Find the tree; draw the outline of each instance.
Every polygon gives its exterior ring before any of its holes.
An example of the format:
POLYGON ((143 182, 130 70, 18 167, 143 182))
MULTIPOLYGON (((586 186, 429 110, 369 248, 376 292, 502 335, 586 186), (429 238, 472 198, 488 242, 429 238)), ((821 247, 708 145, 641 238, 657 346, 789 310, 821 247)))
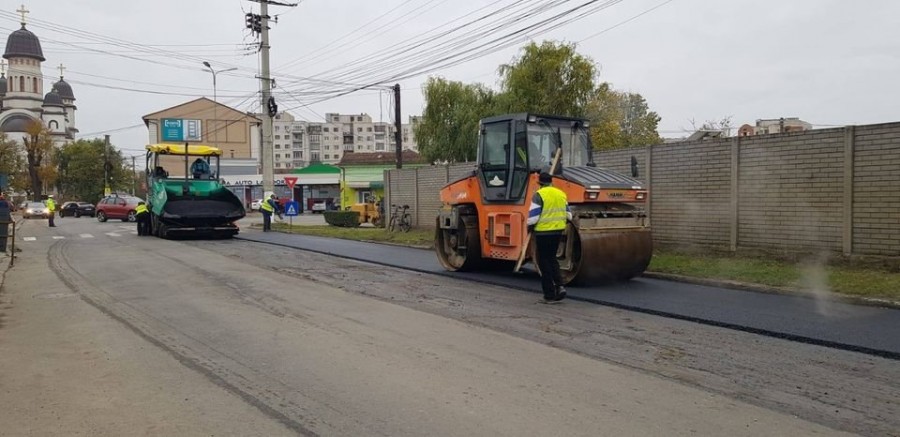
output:
POLYGON ((708 120, 699 125, 694 118, 689 120, 692 127, 692 132, 703 131, 720 131, 724 137, 732 137, 733 123, 733 116, 729 115, 723 117, 719 120, 708 120))
POLYGON ((437 78, 429 78, 424 89, 424 95, 426 104, 421 123, 416 126, 415 133, 420 153, 429 161, 461 162, 474 160, 476 155, 479 120, 492 114, 495 96, 494 92, 479 84, 469 84, 437 78))
POLYGON ((539 45, 532 43, 524 47, 521 55, 510 63, 499 66, 502 93, 498 100, 500 112, 528 112, 579 117, 585 115, 585 109, 593 94, 596 69, 592 60, 577 53, 573 44, 556 43, 551 41, 546 41, 539 45))
POLYGON ((602 83, 597 88, 588 106, 587 112, 592 124, 591 132, 593 145, 597 149, 611 149, 656 144, 661 141, 657 130, 658 124, 661 119, 657 113, 650 111, 645 99, 638 93, 619 92, 612 89, 610 83, 602 83))
POLYGON ((42 198, 45 185, 50 186, 55 182, 57 174, 56 169, 52 162, 55 155, 53 142, 48 129, 39 121, 32 121, 26 127, 26 136, 23 138, 26 158, 27 171, 31 186, 30 193, 36 201, 42 198))
MULTIPOLYGON (((4 176, 8 185, 11 181, 21 170, 21 158, 19 146, 16 142, 12 140, 4 133, 0 131, 0 175, 4 176)), ((0 189, 5 189, 7 186, 0 186, 0 189)))
POLYGON ((95 203, 103 196, 105 185, 104 181, 105 165, 108 159, 108 163, 111 189, 118 191, 131 191, 133 173, 130 167, 130 162, 126 164, 121 152, 112 147, 105 153, 105 141, 100 139, 80 140, 64 145, 59 151, 59 191, 67 198, 95 203))

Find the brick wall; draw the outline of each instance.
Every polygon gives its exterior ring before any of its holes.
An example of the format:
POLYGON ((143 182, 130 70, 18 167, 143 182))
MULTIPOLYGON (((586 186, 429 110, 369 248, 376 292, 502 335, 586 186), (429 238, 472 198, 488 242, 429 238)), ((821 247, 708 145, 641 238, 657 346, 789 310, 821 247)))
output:
POLYGON ((900 123, 883 124, 855 127, 854 144, 853 189, 853 234, 852 249, 855 254, 900 256, 900 123))
MULTIPOLYGON (((595 161, 598 166, 631 175, 631 156, 638 158, 640 179, 650 190, 648 208, 656 242, 669 245, 705 246, 736 251, 744 249, 780 252, 825 252, 864 255, 900 256, 900 122, 791 133, 717 139, 595 152, 595 161)), ((474 170, 473 163, 386 172, 389 202, 413 205, 414 225, 432 228, 441 186, 474 170)))

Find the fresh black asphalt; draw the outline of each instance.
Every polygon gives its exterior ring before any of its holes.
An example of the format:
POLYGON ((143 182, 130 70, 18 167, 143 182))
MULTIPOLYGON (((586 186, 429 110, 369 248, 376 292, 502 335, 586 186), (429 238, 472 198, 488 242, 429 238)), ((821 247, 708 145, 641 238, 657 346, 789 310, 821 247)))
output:
MULTIPOLYGON (((818 299, 805 296, 773 294, 644 278, 637 278, 629 282, 583 287, 569 287, 568 295, 573 299, 766 335, 891 358, 900 360, 900 310, 851 304, 827 298, 818 299)), ((245 231, 237 238, 277 245, 422 272, 438 274, 540 293, 539 277, 533 272, 515 274, 510 272, 470 273, 447 272, 439 263, 433 251, 406 247, 310 236, 245 231)))

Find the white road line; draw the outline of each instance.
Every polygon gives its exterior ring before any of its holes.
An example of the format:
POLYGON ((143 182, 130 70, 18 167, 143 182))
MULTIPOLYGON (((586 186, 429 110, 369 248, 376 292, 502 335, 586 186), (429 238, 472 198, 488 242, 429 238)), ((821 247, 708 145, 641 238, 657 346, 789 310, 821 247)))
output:
POLYGON ((35 241, 38 239, 35 237, 23 237, 23 241, 35 241))
POLYGON ((53 236, 51 237, 55 240, 61 240, 67 238, 64 236, 53 236))
POLYGON ((83 238, 93 238, 95 237, 91 234, 80 234, 80 237, 83 238))
POLYGON ((110 232, 105 234, 105 235, 112 237, 119 237, 122 235, 114 232, 110 232))

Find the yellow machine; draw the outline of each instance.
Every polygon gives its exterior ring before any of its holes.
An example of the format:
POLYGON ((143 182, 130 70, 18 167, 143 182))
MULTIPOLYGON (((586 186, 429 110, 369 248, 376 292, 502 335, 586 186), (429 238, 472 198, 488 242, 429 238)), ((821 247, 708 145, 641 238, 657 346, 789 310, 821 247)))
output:
POLYGON ((374 197, 369 197, 367 203, 360 203, 350 206, 348 210, 357 212, 359 215, 359 224, 370 223, 377 227, 383 226, 383 214, 380 210, 380 202, 375 201, 374 197))
POLYGON ((529 114, 511 114, 482 119, 476 169, 470 174, 445 186, 440 193, 443 205, 436 222, 435 250, 442 265, 452 271, 495 269, 498 265, 513 269, 517 260, 535 260, 533 239, 529 238, 526 223, 532 196, 539 187, 538 176, 541 171, 553 171, 553 185, 566 193, 574 217, 564 233, 557 253, 564 283, 580 283, 629 279, 644 272, 652 257, 652 237, 643 206, 649 194, 638 180, 598 167, 593 162, 591 141, 586 120, 572 118, 529 114))

